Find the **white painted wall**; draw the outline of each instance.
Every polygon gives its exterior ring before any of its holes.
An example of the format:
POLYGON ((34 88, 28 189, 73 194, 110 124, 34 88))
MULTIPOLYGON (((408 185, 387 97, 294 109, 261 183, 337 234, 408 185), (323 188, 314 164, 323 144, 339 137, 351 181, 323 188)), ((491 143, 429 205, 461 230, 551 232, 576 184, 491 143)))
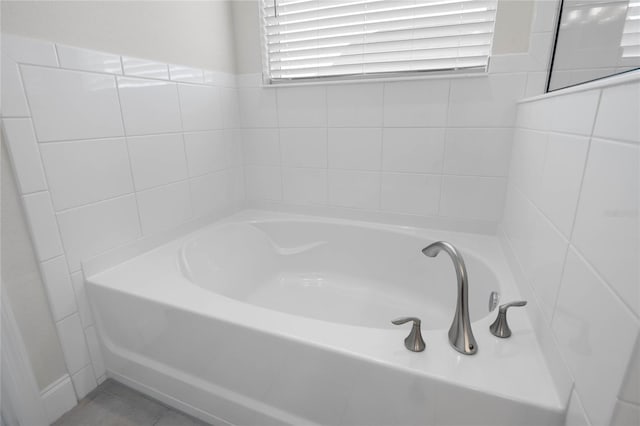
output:
POLYGON ((226 0, 194 1, 1 1, 1 20, 3 32, 81 47, 207 69, 233 73, 235 66, 230 3, 226 0))
POLYGON ((640 255, 640 126, 640 72, 636 72, 623 84, 614 77, 608 85, 519 104, 503 225, 505 249, 514 257, 513 267, 519 272, 521 289, 530 302, 530 312, 545 347, 557 346, 575 385, 569 409, 567 425, 633 425, 640 421, 640 359, 637 346, 640 329, 640 271, 637 266, 640 255))

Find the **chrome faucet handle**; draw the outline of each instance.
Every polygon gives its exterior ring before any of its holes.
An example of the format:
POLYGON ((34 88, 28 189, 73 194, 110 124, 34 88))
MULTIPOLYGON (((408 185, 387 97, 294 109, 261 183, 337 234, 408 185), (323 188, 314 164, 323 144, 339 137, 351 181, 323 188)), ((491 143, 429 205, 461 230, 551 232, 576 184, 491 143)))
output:
POLYGON ((405 347, 409 350, 415 352, 419 352, 424 351, 425 347, 425 343, 422 337, 420 328, 421 324, 421 319, 414 317, 403 317, 390 321, 396 325, 400 325, 412 321, 413 325, 410 334, 404 339, 405 347))
POLYGON ((496 291, 492 291, 490 294, 488 306, 489 313, 495 310, 498 305, 500 297, 499 293, 496 291))
POLYGON ((512 334, 507 321, 507 312, 508 308, 513 307, 519 307, 524 306, 528 303, 525 301, 516 301, 501 305, 500 304, 498 315, 496 319, 490 326, 490 330, 492 334, 498 337, 503 338, 508 338, 512 334))

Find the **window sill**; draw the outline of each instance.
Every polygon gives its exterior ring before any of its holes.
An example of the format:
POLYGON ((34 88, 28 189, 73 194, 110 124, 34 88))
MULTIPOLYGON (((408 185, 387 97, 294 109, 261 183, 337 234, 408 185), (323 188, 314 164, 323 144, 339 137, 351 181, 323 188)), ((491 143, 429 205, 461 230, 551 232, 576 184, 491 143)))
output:
POLYGON ((321 86, 355 84, 398 82, 422 80, 435 80, 464 78, 481 77, 488 77, 490 74, 488 70, 482 70, 459 72, 436 72, 417 75, 400 75, 396 74, 388 77, 381 76, 363 77, 357 78, 349 77, 312 79, 303 81, 285 81, 273 83, 267 83, 262 81, 260 87, 267 89, 269 88, 288 87, 311 86, 321 86))

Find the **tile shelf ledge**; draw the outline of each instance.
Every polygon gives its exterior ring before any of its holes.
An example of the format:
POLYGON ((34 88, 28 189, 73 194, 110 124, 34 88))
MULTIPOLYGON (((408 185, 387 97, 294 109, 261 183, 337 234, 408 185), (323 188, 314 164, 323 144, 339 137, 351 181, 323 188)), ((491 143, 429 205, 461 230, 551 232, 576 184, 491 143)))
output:
POLYGON ((629 71, 624 73, 611 76, 565 88, 522 99, 516 102, 519 104, 534 102, 540 100, 582 92, 601 88, 621 85, 634 82, 640 80, 640 69, 629 71))

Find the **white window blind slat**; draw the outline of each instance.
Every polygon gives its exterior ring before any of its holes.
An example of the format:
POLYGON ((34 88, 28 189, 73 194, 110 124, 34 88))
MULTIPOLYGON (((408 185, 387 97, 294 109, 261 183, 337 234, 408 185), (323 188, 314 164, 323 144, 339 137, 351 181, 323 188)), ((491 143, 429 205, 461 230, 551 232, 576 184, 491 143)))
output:
POLYGON ((272 82, 286 81, 305 78, 356 76, 385 73, 457 70, 472 68, 486 68, 491 48, 497 0, 262 0, 262 13, 266 79, 272 82))

